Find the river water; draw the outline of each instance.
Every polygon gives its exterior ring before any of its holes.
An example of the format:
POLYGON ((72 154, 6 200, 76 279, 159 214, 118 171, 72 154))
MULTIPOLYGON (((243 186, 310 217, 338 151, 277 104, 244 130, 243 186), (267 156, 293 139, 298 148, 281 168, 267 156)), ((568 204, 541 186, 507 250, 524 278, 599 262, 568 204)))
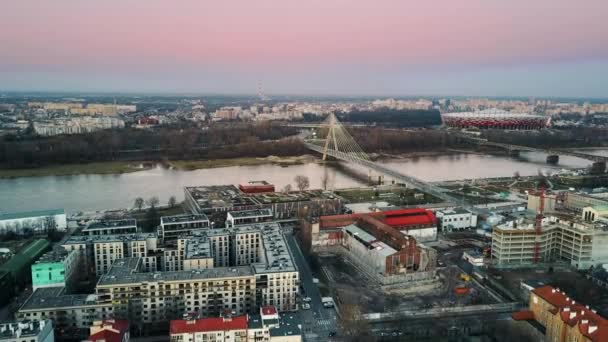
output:
MULTIPOLYGON (((0 212, 24 211, 54 208, 64 208, 67 212, 86 211, 132 207, 135 197, 142 197, 146 199, 156 195, 162 204, 166 204, 170 196, 175 196, 179 200, 183 200, 183 186, 236 184, 253 180, 265 180, 275 184, 276 188, 280 189, 287 184, 292 184, 295 175, 305 175, 310 178, 311 188, 321 188, 321 178, 327 173, 329 188, 341 188, 362 185, 361 181, 338 168, 325 166, 317 163, 309 163, 284 167, 273 165, 230 167, 184 171, 165 169, 160 166, 154 169, 132 173, 116 175, 90 175, 29 177, 10 179, 0 179, 0 212)), ((551 166, 545 164, 545 155, 537 153, 523 153, 517 158, 462 153, 437 156, 383 160, 381 163, 404 173, 429 181, 435 181, 506 176, 512 176, 516 171, 523 175, 535 175, 540 171, 554 173, 563 168, 581 168, 590 165, 588 161, 571 157, 560 157, 559 165, 551 166)), ((586 153, 608 155, 608 150, 585 150, 586 153)), ((368 171, 357 170, 364 174, 368 171)))

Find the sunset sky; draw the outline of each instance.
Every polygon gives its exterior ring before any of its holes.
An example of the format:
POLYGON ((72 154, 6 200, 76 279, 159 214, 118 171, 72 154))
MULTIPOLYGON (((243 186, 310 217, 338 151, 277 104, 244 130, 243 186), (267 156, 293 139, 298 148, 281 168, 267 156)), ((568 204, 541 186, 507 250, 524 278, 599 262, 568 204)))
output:
POLYGON ((95 1, 73 0, 5 0, 0 2, 0 90, 38 90, 222 93, 248 94, 256 93, 259 80, 268 94, 348 95, 467 95, 608 97, 608 1, 604 0, 323 0, 111 0, 95 1))

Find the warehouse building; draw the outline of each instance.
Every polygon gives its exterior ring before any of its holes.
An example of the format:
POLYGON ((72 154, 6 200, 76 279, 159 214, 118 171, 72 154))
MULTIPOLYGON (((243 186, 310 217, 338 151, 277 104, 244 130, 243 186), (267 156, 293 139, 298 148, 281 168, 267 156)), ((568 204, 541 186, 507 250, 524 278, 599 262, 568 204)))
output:
POLYGON ((473 228, 477 227, 477 215, 465 209, 461 208, 452 208, 454 209, 441 210, 437 211, 436 215, 440 228, 442 232, 449 232, 473 228))
POLYGON ((52 210, 47 210, 12 213, 0 213, 0 234, 4 234, 11 232, 18 234, 23 234, 27 231, 35 233, 43 233, 51 230, 66 231, 67 227, 67 218, 64 209, 54 209, 52 210))

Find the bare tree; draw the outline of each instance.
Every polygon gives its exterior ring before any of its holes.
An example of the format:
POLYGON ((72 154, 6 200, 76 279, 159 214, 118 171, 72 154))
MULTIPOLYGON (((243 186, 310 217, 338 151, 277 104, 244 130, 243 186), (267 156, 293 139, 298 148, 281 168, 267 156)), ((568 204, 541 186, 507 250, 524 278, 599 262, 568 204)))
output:
POLYGON ((139 211, 141 211, 145 203, 144 199, 140 197, 137 197, 134 202, 134 207, 139 211))
POLYGON ((285 185, 282 189, 283 194, 284 193, 288 193, 292 191, 292 187, 291 184, 289 184, 285 185))
POLYGON ((341 307, 342 314, 341 321, 342 330, 343 334, 349 338, 348 341, 374 341, 375 339, 371 333, 371 328, 363 316, 360 306, 357 304, 342 304, 341 307))
POLYGON ((328 183, 329 181, 329 177, 327 169, 327 167, 325 167, 324 170, 324 172, 321 178, 321 183, 323 190, 327 190, 328 183))
POLYGON ((150 198, 146 201, 146 203, 149 207, 154 208, 159 204, 159 200, 158 197, 154 196, 150 198))
POLYGON ((306 177, 308 176, 298 175, 294 177, 294 180, 298 189, 301 191, 303 191, 310 187, 310 181, 308 177, 306 177))
POLYGON ((42 227, 44 232, 51 232, 56 230, 57 226, 57 224, 54 216, 46 216, 45 218, 44 216, 42 223, 42 227))
POLYGON ((168 203, 169 207, 174 208, 176 206, 177 202, 176 198, 175 196, 171 196, 169 199, 168 203))

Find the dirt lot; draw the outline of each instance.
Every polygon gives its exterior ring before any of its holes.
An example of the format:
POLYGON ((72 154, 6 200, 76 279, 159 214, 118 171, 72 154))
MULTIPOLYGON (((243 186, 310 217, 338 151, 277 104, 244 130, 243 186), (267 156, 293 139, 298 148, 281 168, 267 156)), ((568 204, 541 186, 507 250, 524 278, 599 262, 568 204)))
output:
POLYGON ((413 287, 402 286, 389 289, 383 289, 371 280, 353 264, 349 260, 337 255, 330 255, 318 258, 321 269, 320 278, 322 282, 321 287, 326 294, 335 296, 339 302, 358 303, 364 312, 382 312, 398 310, 409 310, 459 305, 484 304, 495 303, 495 300, 473 281, 466 283, 460 279, 461 270, 454 266, 440 270, 436 281, 413 287), (467 285, 470 289, 469 293, 464 295, 455 295, 454 287, 467 285))

